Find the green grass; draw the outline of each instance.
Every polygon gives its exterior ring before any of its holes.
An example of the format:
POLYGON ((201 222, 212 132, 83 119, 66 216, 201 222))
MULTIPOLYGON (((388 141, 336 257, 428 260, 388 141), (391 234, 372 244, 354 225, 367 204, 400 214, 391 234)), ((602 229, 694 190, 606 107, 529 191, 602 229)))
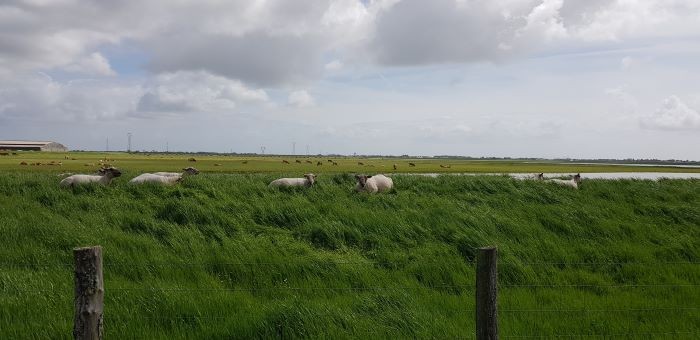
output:
MULTIPOLYGON (((500 324, 501 336, 572 334, 636 334, 622 338, 694 339, 700 332, 700 309, 645 310, 663 307, 700 308, 700 268, 700 263, 676 263, 700 260, 700 180, 622 181, 589 180, 577 191, 546 183, 490 176, 395 177, 396 191, 382 195, 353 194, 354 179, 348 174, 321 174, 318 185, 310 190, 271 190, 265 185, 280 174, 204 174, 189 178, 177 187, 129 186, 122 177, 109 187, 89 186, 63 191, 52 174, 22 170, 0 173, 0 339, 70 338, 72 326, 72 249, 79 246, 102 245, 105 264, 105 330, 107 338, 183 339, 196 338, 457 338, 474 334, 474 248, 492 244, 499 246, 500 324), (536 284, 577 285, 570 287, 521 287, 536 284), (645 333, 694 332, 690 334, 641 335, 645 333)), ((126 179, 137 174, 126 170, 126 179)))
POLYGON ((563 164, 550 161, 532 162, 517 160, 456 160, 436 159, 364 158, 346 157, 342 158, 320 157, 261 157, 180 155, 166 154, 142 154, 83 152, 61 153, 21 152, 16 155, 0 156, 0 171, 6 170, 33 172, 43 171, 48 172, 92 172, 100 167, 100 159, 123 170, 140 171, 178 171, 184 167, 193 166, 204 172, 235 173, 287 172, 299 175, 307 172, 322 173, 344 173, 348 172, 385 173, 541 173, 612 172, 700 172, 700 168, 687 168, 668 166, 645 166, 598 164, 563 164), (20 165, 21 162, 31 163, 42 163, 42 165, 20 165), (333 159, 339 165, 335 166, 327 161, 333 159), (46 165, 52 161, 63 165, 46 165), (197 162, 188 162, 191 157, 195 158, 197 162), (286 160, 291 163, 286 165, 282 160, 286 160), (398 170, 392 169, 395 163, 398 170), (414 163, 415 167, 408 164, 414 163))

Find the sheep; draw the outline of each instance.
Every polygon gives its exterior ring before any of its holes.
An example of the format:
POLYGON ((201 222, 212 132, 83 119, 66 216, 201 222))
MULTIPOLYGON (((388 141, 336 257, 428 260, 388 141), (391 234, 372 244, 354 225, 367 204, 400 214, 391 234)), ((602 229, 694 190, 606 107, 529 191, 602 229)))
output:
POLYGON ((393 183, 392 179, 381 174, 372 176, 360 175, 355 176, 357 180, 356 191, 360 192, 365 191, 369 193, 373 193, 387 191, 393 189, 393 183))
POLYGON ((299 159, 295 160, 295 162, 301 164, 302 163, 301 160, 297 160, 299 159))
POLYGON ((360 166, 364 166, 364 163, 362 162, 358 162, 356 163, 360 166))
POLYGON ((329 163, 335 163, 333 160, 329 159, 326 161, 329 163))
POLYGON ((544 176, 543 173, 538 173, 540 174, 537 174, 534 176, 535 180, 544 180, 544 176))
POLYGON ((314 163, 310 160, 306 160, 305 162, 309 164, 313 164, 314 163))
POLYGON ((546 180, 547 182, 554 183, 564 186, 568 186, 574 188, 574 189, 578 189, 582 181, 580 174, 577 174, 570 179, 569 180, 553 179, 546 180))
POLYGON ((201 172, 200 171, 193 167, 189 167, 187 168, 183 168, 183 173, 169 172, 156 172, 152 174, 159 176, 172 177, 182 176, 183 177, 187 175, 197 175, 201 172))
POLYGON ((285 160, 282 160, 282 163, 286 164, 290 164, 289 161, 285 160))
POLYGON ((215 163, 214 166, 221 166, 223 165, 219 163, 215 163))
POLYGON ((334 161, 332 162, 333 166, 338 166, 338 163, 334 161))
POLYGON ((100 169, 100 170, 98 175, 83 175, 85 174, 73 175, 65 178, 58 184, 62 187, 74 187, 77 185, 92 183, 98 183, 105 186, 110 184, 113 178, 121 176, 121 172, 116 168, 111 167, 107 168, 100 169))
POLYGON ((248 162, 249 161, 246 160, 242 161, 242 164, 248 164, 248 162))
POLYGON ((180 175, 176 176, 165 176, 148 173, 144 173, 134 178, 129 181, 130 184, 138 184, 151 183, 163 185, 173 185, 183 180, 183 176, 180 175))
POLYGON ((414 163, 408 162, 410 163, 408 163, 410 167, 414 167, 417 165, 414 163))
POLYGON ((67 172, 69 173, 61 173, 56 176, 58 177, 65 177, 74 175, 74 173, 73 173, 67 172))
POLYGON ((397 164, 393 164, 393 170, 397 170, 397 164))
POLYGON ((19 165, 24 166, 28 165, 29 164, 25 161, 23 161, 19 163, 19 165))
POLYGON ((318 161, 316 165, 318 166, 322 166, 324 164, 320 161, 318 161))
POLYGON ((307 173, 309 174, 304 174, 304 178, 282 178, 272 181, 269 185, 270 188, 277 187, 277 188, 282 187, 311 187, 315 184, 316 175, 311 173, 307 173))
POLYGON ((194 158, 189 158, 188 161, 191 162, 195 162, 198 161, 194 158))

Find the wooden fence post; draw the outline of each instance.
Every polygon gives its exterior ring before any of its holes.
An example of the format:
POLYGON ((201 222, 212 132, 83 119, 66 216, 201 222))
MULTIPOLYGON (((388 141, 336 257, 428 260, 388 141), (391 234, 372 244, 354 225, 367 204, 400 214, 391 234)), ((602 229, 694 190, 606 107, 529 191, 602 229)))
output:
POLYGON ((81 340, 92 340, 103 339, 103 307, 104 293, 102 263, 102 251, 100 246, 79 248, 73 250, 75 270, 75 275, 74 324, 73 333, 74 339, 81 340))
POLYGON ((477 340, 498 340, 497 298, 497 247, 485 247, 478 249, 476 273, 476 336, 477 340))

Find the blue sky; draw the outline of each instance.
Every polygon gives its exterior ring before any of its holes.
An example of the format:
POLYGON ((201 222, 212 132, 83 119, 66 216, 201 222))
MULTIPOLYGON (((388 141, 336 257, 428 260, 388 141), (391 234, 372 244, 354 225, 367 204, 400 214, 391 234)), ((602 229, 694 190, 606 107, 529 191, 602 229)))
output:
POLYGON ((97 2, 74 0, 4 2, 0 7, 0 139, 52 139, 76 149, 104 149, 107 137, 113 150, 126 148, 126 133, 133 132, 133 145, 140 150, 169 150, 258 152, 263 145, 269 153, 291 153, 293 141, 301 153, 308 144, 312 153, 445 155, 533 157, 700 159, 700 75, 700 3, 692 0, 588 0, 432 0, 331 0, 183 1, 97 2))

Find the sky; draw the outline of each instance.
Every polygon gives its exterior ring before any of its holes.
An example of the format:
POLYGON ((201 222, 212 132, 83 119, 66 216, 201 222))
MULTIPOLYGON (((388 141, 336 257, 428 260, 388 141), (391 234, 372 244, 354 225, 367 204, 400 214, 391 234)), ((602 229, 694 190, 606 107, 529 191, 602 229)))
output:
POLYGON ((150 0, 97 1, 77 0, 0 0, 0 139, 55 140, 73 149, 102 150, 125 150, 128 132, 132 134, 132 149, 166 151, 261 152, 283 154, 316 153, 571 158, 647 158, 700 160, 700 0, 369 0, 150 0))

